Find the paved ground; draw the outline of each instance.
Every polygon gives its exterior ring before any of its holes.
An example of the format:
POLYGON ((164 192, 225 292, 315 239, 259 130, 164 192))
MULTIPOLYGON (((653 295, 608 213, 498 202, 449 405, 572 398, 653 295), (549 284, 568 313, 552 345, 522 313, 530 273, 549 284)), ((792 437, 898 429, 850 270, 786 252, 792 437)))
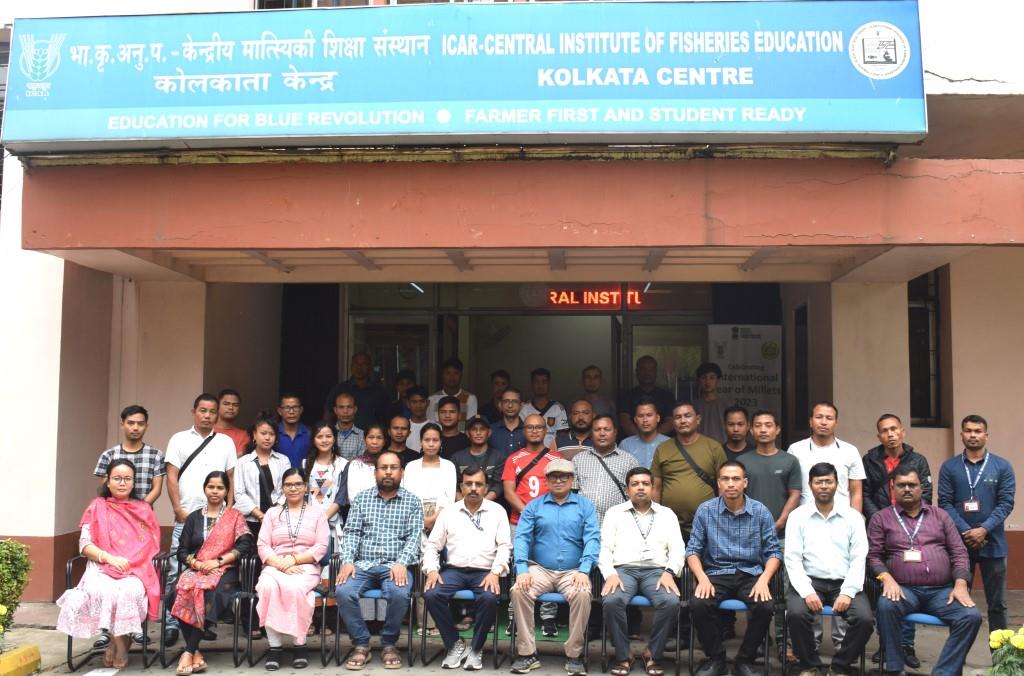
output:
MULTIPOLYGON (((15 627, 6 634, 5 642, 8 648, 20 645, 36 644, 42 653, 43 671, 65 673, 66 636, 54 630, 57 612, 54 604, 25 604, 19 609, 15 627)), ((225 652, 206 652, 210 674, 225 673, 232 670, 251 674, 266 673, 261 663, 252 668, 245 664, 236 670, 233 666, 230 653, 230 626, 223 626, 218 630, 223 638, 214 645, 225 652)), ((917 653, 924 663, 917 673, 930 674, 931 662, 940 650, 946 635, 945 630, 929 627, 919 627, 917 634, 917 653)), ((973 676, 983 674, 990 664, 986 621, 969 656, 967 674, 973 676)), ((558 643, 539 643, 544 667, 533 673, 540 674, 564 674, 561 647, 558 643)), ((320 667, 319 659, 312 656, 311 667, 304 670, 295 670, 285 667, 279 673, 285 675, 318 676, 322 674, 337 674, 345 670, 331 663, 327 668, 320 667)), ((1011 626, 1018 627, 1024 622, 1024 591, 1014 591, 1009 594, 1011 626)), ((103 669, 99 659, 95 659, 79 669, 79 673, 100 676, 116 672, 103 669)), ((426 668, 417 662, 415 672, 425 674, 452 674, 456 672, 441 670, 439 658, 426 668)), ((600 673, 600 641, 592 641, 590 673, 600 673)), ((379 655, 375 653, 374 660, 364 673, 380 674, 385 672, 380 666, 379 655)), ((124 672, 143 672, 139 656, 133 653, 130 665, 124 672)), ((91 642, 80 641, 75 643, 75 655, 82 655, 91 642)), ((428 641, 428 653, 433 654, 440 646, 440 641, 428 641)), ((172 674, 173 665, 164 671, 157 662, 151 669, 172 674)), ((736 640, 727 643, 730 655, 736 651, 736 640)), ((498 648, 504 652, 508 650, 508 641, 501 641, 498 648)), ((507 674, 509 665, 507 659, 498 670, 507 674)), ((878 646, 874 636, 868 648, 872 651, 878 646)), ((485 662, 485 672, 492 672, 490 660, 485 662)), ((642 673, 638 665, 633 670, 634 675, 642 673)), ((310 644, 311 648, 318 645, 314 638, 310 644)), ((642 645, 635 645, 637 653, 642 649, 642 645)), ((342 647, 348 645, 343 636, 342 647)), ((265 649, 265 642, 258 645, 265 649)), ((686 672, 685 663, 681 672, 686 672)), ((742 619, 739 628, 742 632, 742 619)))

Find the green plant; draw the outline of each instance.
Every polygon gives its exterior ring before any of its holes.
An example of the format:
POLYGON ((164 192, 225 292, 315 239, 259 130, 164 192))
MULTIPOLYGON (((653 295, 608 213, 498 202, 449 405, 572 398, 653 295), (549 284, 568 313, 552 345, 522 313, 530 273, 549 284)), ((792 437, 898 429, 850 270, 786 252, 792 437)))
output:
POLYGON ((991 631, 989 640, 990 646, 993 650, 993 668, 988 672, 990 676, 1018 676, 1024 672, 1024 626, 1018 632, 1008 629, 991 631))
POLYGON ((0 540, 0 637, 12 623, 27 582, 31 564, 28 553, 28 547, 12 539, 0 540))

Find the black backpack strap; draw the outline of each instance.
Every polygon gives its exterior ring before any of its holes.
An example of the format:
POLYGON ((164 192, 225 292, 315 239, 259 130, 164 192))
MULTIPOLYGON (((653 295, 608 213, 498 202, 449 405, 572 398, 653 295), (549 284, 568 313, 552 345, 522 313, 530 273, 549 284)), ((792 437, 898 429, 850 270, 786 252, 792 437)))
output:
POLYGON ((193 461, 212 440, 216 436, 216 432, 212 432, 192 453, 184 462, 179 470, 178 476, 179 482, 181 476, 193 461))
POLYGON ((678 450, 684 459, 699 478, 711 487, 715 495, 719 495, 717 485, 710 475, 706 472, 698 465, 680 442, 676 436, 673 440, 678 450))
POLYGON ((522 480, 534 466, 536 466, 540 461, 551 449, 546 446, 539 454, 524 467, 522 471, 517 474, 514 484, 517 489, 522 480))
POLYGON ((595 450, 594 454, 619 491, 625 501, 629 500, 623 486, 617 478, 612 472, 599 453, 595 450))

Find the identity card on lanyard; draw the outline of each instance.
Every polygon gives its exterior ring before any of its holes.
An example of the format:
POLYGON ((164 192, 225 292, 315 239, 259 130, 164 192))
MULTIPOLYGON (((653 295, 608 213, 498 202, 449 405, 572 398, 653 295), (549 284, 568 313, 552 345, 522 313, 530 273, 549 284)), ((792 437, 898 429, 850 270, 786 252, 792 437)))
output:
POLYGON ((965 513, 979 512, 981 507, 980 502, 974 496, 974 491, 981 479, 989 460, 989 453, 986 451, 984 459, 977 475, 972 481, 969 467, 966 458, 966 453, 962 458, 970 492, 970 499, 963 503, 963 508, 965 513))
POLYGON ((895 515, 902 529, 909 539, 910 544, 910 548, 903 552, 903 558, 904 562, 922 562, 923 558, 921 550, 915 546, 915 539, 920 529, 924 519, 924 511, 920 512, 918 518, 914 531, 911 533, 907 527, 896 506, 892 506, 895 515))

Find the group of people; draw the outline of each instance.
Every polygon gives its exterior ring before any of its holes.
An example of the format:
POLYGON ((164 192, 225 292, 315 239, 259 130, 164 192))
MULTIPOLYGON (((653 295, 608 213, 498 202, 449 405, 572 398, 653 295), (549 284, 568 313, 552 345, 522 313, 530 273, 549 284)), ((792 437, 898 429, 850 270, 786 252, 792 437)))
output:
MULTIPOLYGON (((186 640, 177 671, 186 676, 207 668, 200 649, 239 586, 239 560, 254 554, 259 560, 256 613, 270 646, 266 669, 279 669, 290 641, 292 667, 304 668, 316 587, 323 582, 331 553, 340 563, 332 594, 352 645, 344 666, 359 671, 372 662, 370 622, 380 623, 380 665, 391 670, 403 667, 397 641, 413 595, 415 566, 421 568, 423 600, 446 650, 444 668, 481 669, 484 643, 496 622, 501 578, 511 574, 508 612, 515 631, 513 673, 525 673, 542 666, 536 650, 535 606, 543 593, 556 592, 568 608, 565 671, 586 674, 583 656, 588 631, 604 627, 615 649, 611 673, 623 676, 634 666, 629 637, 639 632, 640 617, 629 600, 638 595, 648 598, 655 616, 640 661, 646 674, 663 675, 665 645, 678 620, 684 645, 692 622, 705 654, 699 676, 726 674, 724 639, 735 635, 735 616, 718 608, 722 599, 742 599, 749 613, 734 668, 742 676, 761 673, 755 661, 775 616, 779 655, 807 674, 826 673, 818 651, 821 615, 832 614, 832 673, 850 673, 877 623, 883 674, 918 666, 912 627, 901 618, 918 611, 939 616, 951 629, 932 674, 959 674, 982 621, 968 591, 976 568, 982 570, 990 629, 1006 628, 1006 519, 1014 506, 1015 480, 1011 464, 987 450, 988 423, 978 415, 961 422, 963 452, 942 464, 934 508, 929 462, 905 442, 906 431, 897 415, 883 414, 876 423, 880 444, 862 456, 854 446, 837 438, 838 409, 822 401, 810 411, 810 437, 778 449, 781 427, 774 412, 729 406, 714 395, 722 372, 714 363, 700 366, 701 401, 672 402, 670 393, 655 386, 656 365, 649 356, 637 361, 637 384, 614 403, 600 396, 600 371, 583 370, 584 395, 565 408, 549 398, 550 374, 542 368, 532 372, 530 401, 498 371, 492 400, 482 407, 461 386, 462 363, 445 362, 441 391, 429 396, 411 377, 395 403, 369 382, 369 358, 355 355, 351 380, 334 388, 325 420, 306 427, 300 397, 283 393, 275 417, 261 414, 246 432, 235 426, 242 400, 233 389, 195 398, 192 427, 171 437, 165 454, 143 442, 149 413, 136 404, 121 411, 123 442, 100 455, 101 494, 83 514, 80 553, 90 561, 80 584, 61 596, 58 629, 80 638, 98 634, 106 666, 122 666, 146 619, 156 619, 161 590, 152 562, 159 549, 159 526, 151 508, 165 486, 175 515, 167 589, 166 641, 186 640), (789 582, 785 600, 772 598, 773 580, 783 574, 789 582), (457 607, 451 599, 460 590, 473 590, 474 602, 457 607), (684 566, 695 581, 692 595, 680 593, 684 566), (474 628, 468 645, 459 637, 462 626, 474 628), (381 589, 380 601, 364 597, 369 589, 381 589), (791 648, 782 637, 783 616, 791 637, 791 648), (864 585, 880 587, 876 603, 864 585)), ((541 633, 558 636, 558 604, 540 603, 541 633)))

